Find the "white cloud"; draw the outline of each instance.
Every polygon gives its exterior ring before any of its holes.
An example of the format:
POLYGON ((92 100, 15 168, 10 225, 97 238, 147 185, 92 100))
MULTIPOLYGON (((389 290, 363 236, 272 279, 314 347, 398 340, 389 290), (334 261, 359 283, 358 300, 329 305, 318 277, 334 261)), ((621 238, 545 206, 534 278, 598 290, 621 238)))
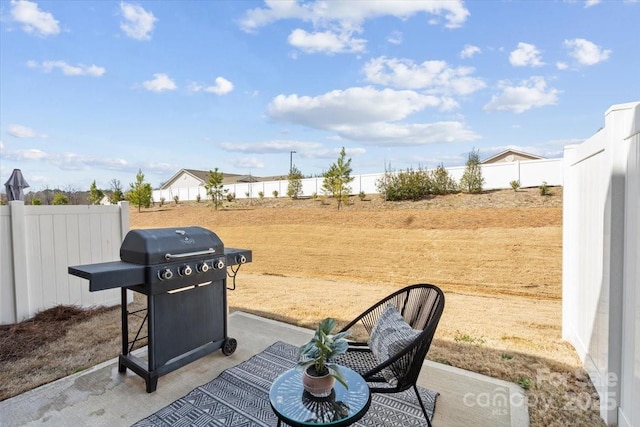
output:
POLYGON ((12 0, 11 18, 16 22, 23 24, 22 29, 29 34, 34 33, 41 36, 47 36, 56 35, 60 33, 59 21, 55 19, 51 13, 40 10, 37 3, 25 0, 12 0))
POLYGON ((254 143, 244 143, 224 142, 218 145, 226 151, 233 152, 256 153, 260 154, 269 153, 278 153, 295 151, 299 154, 319 149, 322 145, 320 143, 285 140, 273 140, 254 143))
POLYGON ((596 5, 602 2, 600 1, 602 0, 586 0, 585 8, 586 7, 591 7, 596 5))
POLYGON ((261 27, 283 19, 296 19, 311 22, 315 25, 325 25, 332 23, 339 23, 342 28, 357 28, 366 20, 384 16, 394 16, 401 19, 405 19, 420 13, 431 15, 433 23, 440 23, 440 17, 444 17, 445 27, 452 28, 460 27, 470 14, 461 0, 453 0, 444 2, 405 0, 388 1, 368 0, 357 1, 357 7, 351 2, 326 1, 318 0, 303 3, 296 0, 265 0, 265 7, 248 10, 239 24, 244 31, 251 32, 261 27))
POLYGON ((561 71, 566 70, 570 67, 568 65, 566 62, 558 61, 556 64, 556 68, 561 71))
POLYGON ((366 126, 358 126, 344 125, 336 129, 342 137, 352 140, 379 145, 422 145, 438 143, 450 143, 472 141, 479 139, 479 135, 467 128, 462 123, 453 121, 425 123, 373 123, 366 126))
POLYGON ((154 75, 154 79, 152 80, 144 81, 143 84, 144 88, 150 91, 155 92, 160 92, 169 90, 173 90, 177 89, 175 82, 166 74, 158 73, 154 75))
POLYGON ((603 49, 599 46, 588 40, 580 38, 565 41, 564 45, 569 51, 569 55, 575 59, 580 65, 584 65, 591 66, 608 59, 612 51, 607 49, 603 49))
POLYGON ((16 124, 14 124, 9 126, 8 133, 13 136, 17 138, 47 138, 47 135, 40 133, 35 130, 25 126, 16 124))
POLYGON ((406 89, 423 89, 432 94, 468 95, 487 86, 482 80, 471 76, 474 71, 473 67, 464 67, 452 68, 444 61, 426 61, 420 64, 415 64, 412 60, 379 57, 369 61, 364 65, 363 69, 367 82, 406 89))
POLYGON ((464 59, 466 58, 470 58, 477 54, 481 54, 481 49, 475 45, 471 45, 467 44, 460 53, 460 57, 464 59))
POLYGON ((329 54, 362 52, 365 50, 366 40, 363 39, 353 38, 351 32, 345 32, 337 33, 330 31, 315 32, 311 33, 301 29, 295 29, 288 37, 289 44, 307 53, 324 53, 329 54))
POLYGON ((230 162, 234 167, 242 169, 261 169, 265 167, 265 165, 262 161, 255 157, 243 157, 243 158, 231 160, 230 162))
POLYGON ((403 34, 398 31, 394 31, 387 37, 387 41, 392 44, 397 45, 401 44, 403 41, 403 34))
MULTIPOLYGON (((464 7, 462 0, 452 0, 444 2, 433 1, 398 0, 392 1, 364 0, 356 2, 315 0, 304 2, 297 0, 265 0, 265 6, 248 10, 239 22, 241 29, 247 32, 254 32, 259 28, 284 19, 298 20, 308 23, 313 27, 313 31, 298 29, 292 32, 288 39, 289 43, 309 53, 323 53, 327 54, 352 52, 363 52, 366 40, 351 37, 356 33, 362 33, 365 20, 386 16, 406 19, 421 12, 430 16, 429 23, 433 25, 443 24, 446 28, 456 28, 462 26, 469 15, 469 11, 464 7)), ((391 43, 397 42, 399 38, 390 38, 391 43)))
POLYGON ((414 145, 438 142, 469 141, 479 137, 458 122, 424 123, 408 123, 400 122, 409 116, 430 107, 442 107, 443 101, 437 97, 406 90, 398 91, 390 89, 378 90, 371 87, 354 87, 343 91, 337 90, 315 97, 292 95, 280 95, 273 99, 268 108, 268 113, 271 118, 278 121, 292 123, 318 129, 336 132, 340 138, 372 143, 379 145, 414 145))
POLYGON ((75 65, 75 66, 68 64, 64 61, 59 60, 57 61, 44 61, 40 64, 34 61, 28 61, 26 65, 30 68, 36 68, 48 73, 57 68, 61 70, 64 75, 71 76, 83 76, 83 75, 95 77, 100 77, 106 72, 106 68, 93 65, 88 66, 81 64, 75 65))
MULTIPOLYGON (((314 158, 319 159, 328 159, 335 160, 340 154, 342 147, 338 148, 336 147, 334 148, 320 148, 308 153, 306 157, 314 158)), ((366 153, 366 149, 359 147, 349 147, 345 146, 345 152, 348 158, 349 157, 360 155, 366 153)))
POLYGON ((514 66, 518 66, 522 67, 524 66, 539 67, 544 65, 541 59, 541 52, 537 49, 535 45, 521 42, 518 45, 517 49, 511 52, 509 58, 510 63, 514 66))
POLYGON ((155 174, 172 174, 181 166, 174 164, 163 163, 153 162, 144 162, 141 166, 137 166, 133 167, 135 165, 131 165, 126 169, 132 169, 137 172, 138 169, 142 169, 144 172, 148 171, 155 174))
POLYGON ((9 151, 3 150, 3 158, 10 160, 18 161, 41 160, 45 160, 49 158, 48 154, 40 150, 36 149, 26 149, 24 150, 15 150, 9 151))
POLYGON ((131 38, 138 40, 150 40, 151 38, 150 34, 153 30, 157 19, 152 13, 147 11, 140 6, 135 4, 123 2, 120 5, 120 9, 124 20, 120 22, 120 27, 124 33, 131 38))
POLYGON ((201 85, 197 83, 193 83, 189 86, 188 90, 192 92, 198 92, 202 91, 212 93, 219 95, 225 95, 233 91, 234 87, 233 83, 226 79, 222 77, 217 77, 215 80, 215 85, 206 87, 201 85))
POLYGON ((513 86, 510 82, 505 81, 499 82, 500 93, 492 97, 491 101, 482 108, 486 111, 510 111, 516 113, 521 113, 532 108, 537 108, 549 105, 555 105, 558 99, 559 91, 553 88, 547 88, 547 84, 543 77, 534 76, 527 80, 523 81, 517 86, 513 86))
POLYGON ((428 107, 436 107, 441 103, 437 97, 420 94, 410 90, 398 91, 390 89, 378 90, 371 87, 354 87, 343 90, 335 90, 316 97, 292 95, 279 95, 272 100, 268 107, 268 114, 274 119, 280 121, 301 124, 315 128, 330 129, 343 124, 361 124, 382 121, 395 121, 403 119, 409 115, 428 107))

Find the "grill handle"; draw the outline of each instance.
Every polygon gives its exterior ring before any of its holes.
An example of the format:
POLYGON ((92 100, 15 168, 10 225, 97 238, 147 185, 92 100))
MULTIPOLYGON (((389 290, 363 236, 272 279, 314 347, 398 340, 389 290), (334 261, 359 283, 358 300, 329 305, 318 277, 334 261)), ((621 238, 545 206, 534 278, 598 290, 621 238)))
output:
POLYGON ((198 251, 186 253, 177 254, 173 254, 167 253, 164 258, 168 261, 169 261, 173 259, 179 259, 191 257, 195 256, 199 256, 213 254, 215 253, 215 249, 211 248, 207 249, 209 250, 198 251))

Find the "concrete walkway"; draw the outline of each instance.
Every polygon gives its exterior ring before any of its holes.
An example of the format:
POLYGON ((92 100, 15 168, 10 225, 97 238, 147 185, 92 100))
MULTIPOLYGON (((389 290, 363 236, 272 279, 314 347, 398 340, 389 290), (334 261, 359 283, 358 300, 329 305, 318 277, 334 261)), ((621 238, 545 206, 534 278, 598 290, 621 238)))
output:
MULTIPOLYGON (((10 399, 0 402, 0 426, 33 426, 45 424, 52 426, 128 426, 160 409, 186 394, 196 387, 212 380, 223 370, 239 363, 262 351, 276 340, 298 345, 307 341, 312 331, 240 312, 234 312, 229 316, 228 335, 237 339, 239 346, 233 355, 226 357, 219 351, 213 353, 173 372, 159 378, 157 392, 146 393, 144 380, 129 371, 125 374, 119 374, 116 358, 87 370, 56 381, 10 399)), ((529 426, 528 412, 522 390, 517 385, 437 363, 425 361, 418 384, 422 386, 439 392, 433 425, 452 427, 525 427, 529 426)))

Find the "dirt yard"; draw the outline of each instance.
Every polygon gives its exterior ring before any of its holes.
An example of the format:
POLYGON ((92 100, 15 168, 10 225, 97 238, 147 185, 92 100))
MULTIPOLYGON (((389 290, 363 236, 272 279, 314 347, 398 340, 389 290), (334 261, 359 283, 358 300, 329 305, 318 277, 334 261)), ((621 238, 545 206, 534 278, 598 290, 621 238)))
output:
MULTIPOLYGON (((240 310, 311 328, 324 317, 333 316, 343 325, 378 299, 396 289, 412 283, 431 283, 442 287, 446 297, 446 306, 429 359, 518 383, 527 390, 532 426, 601 425, 597 413, 597 398, 571 346, 561 340, 562 189, 552 187, 550 196, 541 196, 537 189, 506 190, 473 195, 461 194, 437 197, 419 202, 385 202, 373 195, 363 201, 355 197, 339 211, 332 199, 274 199, 236 201, 216 210, 208 203, 172 203, 139 212, 131 208, 131 228, 173 227, 198 225, 215 231, 226 246, 253 249, 253 262, 240 268, 235 290, 228 293, 230 310, 240 310), (566 379, 559 384, 548 381, 550 375, 566 379), (575 405, 578 396, 583 404, 575 405)), ((103 336, 103 351, 114 357, 119 349, 117 337, 103 336)), ((117 313, 107 313, 111 322, 119 325, 117 313)), ((0 384, 9 377, 0 372, 0 384)))

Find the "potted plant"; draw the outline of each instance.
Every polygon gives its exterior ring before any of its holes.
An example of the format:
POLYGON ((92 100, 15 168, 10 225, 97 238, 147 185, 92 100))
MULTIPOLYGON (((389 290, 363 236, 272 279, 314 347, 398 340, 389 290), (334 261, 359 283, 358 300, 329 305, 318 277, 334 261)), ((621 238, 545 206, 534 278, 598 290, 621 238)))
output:
POLYGON ((316 397, 325 397, 331 394, 335 380, 339 381, 345 388, 349 388, 338 365, 330 362, 331 359, 346 352, 348 348, 348 341, 344 338, 348 335, 349 331, 342 332, 331 336, 331 331, 335 328, 336 322, 333 318, 325 318, 318 326, 314 335, 309 342, 299 348, 298 355, 298 369, 302 371, 302 379, 305 390, 316 397))

